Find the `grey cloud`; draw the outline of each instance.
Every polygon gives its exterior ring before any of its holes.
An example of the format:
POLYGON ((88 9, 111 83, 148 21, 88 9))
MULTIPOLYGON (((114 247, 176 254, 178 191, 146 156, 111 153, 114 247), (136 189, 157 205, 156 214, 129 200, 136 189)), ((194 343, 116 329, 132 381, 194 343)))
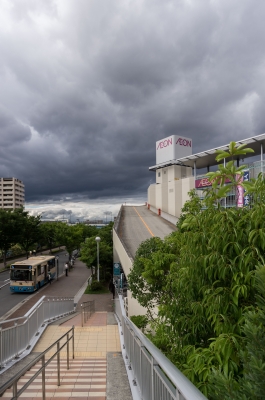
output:
POLYGON ((31 137, 31 133, 29 128, 25 126, 20 122, 6 110, 0 106, 0 124, 1 150, 6 152, 6 148, 11 146, 15 142, 17 143, 25 141, 29 141, 31 137))
POLYGON ((12 161, 5 156, 2 160, 3 173, 21 178, 26 183, 26 197, 28 201, 53 199, 57 201, 69 194, 76 198, 109 198, 113 196, 145 196, 149 183, 154 180, 154 174, 148 171, 148 167, 155 164, 155 141, 175 133, 192 138, 194 152, 262 133, 265 127, 264 108, 264 43, 265 26, 263 20, 265 5, 262 1, 243 0, 239 2, 192 0, 143 1, 125 2, 121 0, 110 1, 80 0, 77 7, 75 1, 54 0, 46 1, 25 0, 20 2, 12 1, 12 8, 0 5, 4 20, 0 19, 0 115, 1 147, 8 146, 12 148, 12 161), (8 110, 8 117, 1 110, 8 110))

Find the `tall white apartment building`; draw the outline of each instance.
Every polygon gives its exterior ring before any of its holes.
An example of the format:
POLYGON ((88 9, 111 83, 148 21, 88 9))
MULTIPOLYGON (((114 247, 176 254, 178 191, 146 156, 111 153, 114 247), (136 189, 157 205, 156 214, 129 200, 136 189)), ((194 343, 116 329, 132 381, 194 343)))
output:
POLYGON ((14 209, 23 207, 25 202, 25 187, 22 181, 16 178, 12 177, 13 178, 0 178, 0 208, 8 210, 14 210, 14 209))

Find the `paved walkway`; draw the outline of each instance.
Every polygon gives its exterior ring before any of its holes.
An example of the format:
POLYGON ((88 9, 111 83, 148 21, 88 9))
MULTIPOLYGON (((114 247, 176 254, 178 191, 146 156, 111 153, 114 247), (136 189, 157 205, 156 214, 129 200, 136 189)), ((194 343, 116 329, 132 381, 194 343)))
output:
MULTIPOLYGON (((122 356, 117 322, 114 316, 112 293, 96 295, 82 295, 77 306, 77 313, 67 320, 57 321, 49 325, 31 353, 30 360, 45 350, 73 326, 75 326, 75 358, 72 360, 72 343, 70 343, 70 369, 67 371, 66 356, 66 350, 61 352, 61 359, 60 386, 57 385, 57 377, 56 360, 49 365, 46 371, 46 400, 52 399, 63 400, 69 399, 90 400, 116 400, 120 399, 131 400, 131 392, 122 356), (80 309, 81 303, 90 300, 95 300, 95 312, 82 328, 80 309), (107 372, 115 369, 119 372, 118 377, 107 372)), ((35 302, 40 295, 65 295, 73 296, 80 289, 80 275, 83 275, 82 284, 87 278, 88 269, 81 262, 77 260, 75 269, 71 271, 68 277, 63 277, 47 286, 47 290, 35 296, 35 302), (84 274, 79 274, 82 269, 84 274)), ((38 378, 30 385, 20 397, 32 400, 42 398, 41 373, 38 378)), ((18 384, 18 390, 22 387, 38 369, 39 364, 21 378, 18 384)), ((15 316, 24 315, 29 305, 24 304, 22 309, 16 310, 15 316)), ((5 400, 12 398, 12 389, 8 389, 2 396, 5 400)), ((1 375, 0 384, 8 380, 8 371, 1 375), (1 376, 6 373, 6 377, 1 376)), ((9 378, 17 372, 19 365, 13 370, 9 371, 9 378)), ((30 361, 23 360, 19 363, 21 368, 30 361)), ((55 353, 51 351, 46 358, 55 353)))

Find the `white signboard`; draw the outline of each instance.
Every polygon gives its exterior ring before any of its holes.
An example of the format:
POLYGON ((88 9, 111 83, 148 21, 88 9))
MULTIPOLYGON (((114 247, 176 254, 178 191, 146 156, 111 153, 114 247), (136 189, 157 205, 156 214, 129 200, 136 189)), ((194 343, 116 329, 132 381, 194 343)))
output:
POLYGON ((182 137, 175 135, 173 135, 156 142, 156 164, 160 164, 166 162, 188 156, 192 154, 192 139, 182 137))

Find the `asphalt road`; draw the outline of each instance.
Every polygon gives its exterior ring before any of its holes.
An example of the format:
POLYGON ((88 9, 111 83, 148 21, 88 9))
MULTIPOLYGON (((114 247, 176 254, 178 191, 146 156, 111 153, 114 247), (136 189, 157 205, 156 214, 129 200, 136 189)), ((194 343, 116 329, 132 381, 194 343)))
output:
MULTIPOLYGON (((21 293, 11 293, 9 288, 9 284, 8 284, 0 289, 0 319, 8 313, 10 312, 10 310, 18 306, 18 304, 22 303, 30 296, 33 294, 21 293)), ((68 262, 68 253, 64 252, 60 252, 54 255, 59 255, 59 276, 64 273, 64 265, 67 260, 68 262)), ((9 271, 5 271, 0 274, 0 287, 6 284, 8 282, 5 280, 9 279, 9 271)), ((45 286, 41 290, 45 290, 45 286)))
POLYGON ((133 259, 139 246, 142 242, 155 236, 162 239, 171 233, 176 230, 176 226, 169 222, 165 220, 156 214, 149 210, 148 210, 146 206, 123 206, 123 214, 120 222, 118 235, 123 242, 133 259))

